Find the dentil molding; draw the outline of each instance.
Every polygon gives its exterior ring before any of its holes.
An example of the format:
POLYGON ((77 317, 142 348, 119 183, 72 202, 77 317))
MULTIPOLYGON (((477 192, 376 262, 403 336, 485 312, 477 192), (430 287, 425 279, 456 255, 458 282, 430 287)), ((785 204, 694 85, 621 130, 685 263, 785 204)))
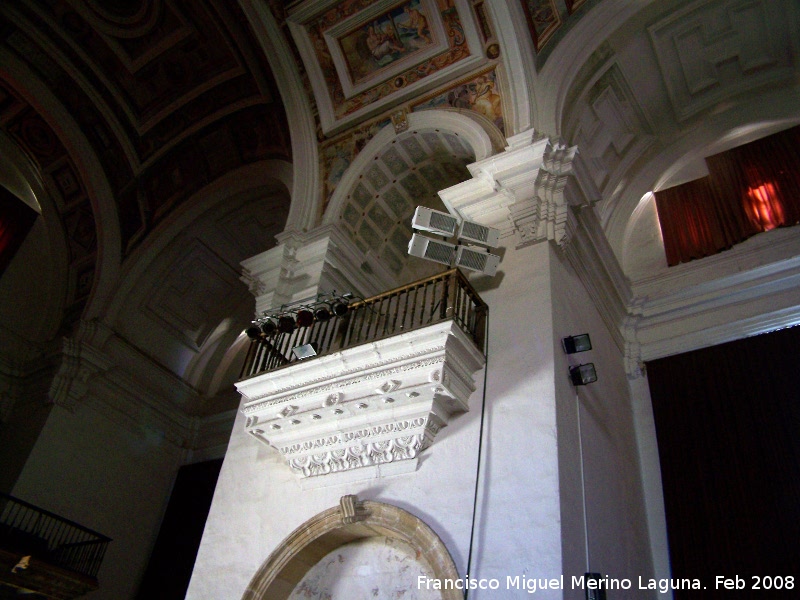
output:
POLYGON ((469 397, 475 389, 474 375, 484 364, 484 356, 471 339, 451 320, 435 325, 295 364, 241 381, 235 385, 243 397, 242 412, 247 416, 245 430, 256 439, 276 449, 294 473, 305 480, 352 472, 347 478, 358 479, 414 471, 420 453, 431 445, 436 435, 453 414, 467 411, 469 397))

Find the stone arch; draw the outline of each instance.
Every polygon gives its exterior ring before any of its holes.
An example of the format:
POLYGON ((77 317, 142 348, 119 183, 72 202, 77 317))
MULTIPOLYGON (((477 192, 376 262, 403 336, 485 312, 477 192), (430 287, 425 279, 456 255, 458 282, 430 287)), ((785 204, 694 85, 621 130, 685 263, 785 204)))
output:
MULTIPOLYGON (((104 321, 133 343, 140 342, 171 350, 159 356, 162 363, 203 393, 211 389, 218 365, 232 344, 240 352, 243 348, 235 343, 239 334, 252 318, 253 298, 239 277, 238 264, 261 250, 284 228, 289 204, 289 192, 284 182, 271 174, 282 167, 279 161, 261 161, 240 168, 219 178, 189 198, 186 204, 167 218, 128 256, 122 270, 117 292, 108 304, 104 321), (174 317, 169 306, 196 306, 203 305, 189 321, 174 317), (145 341, 139 335, 154 316, 162 326, 157 336, 145 341), (192 265, 194 283, 180 292, 183 284, 179 284, 188 265, 192 265)), ((237 377, 227 363, 221 376, 230 385, 237 377)))
POLYGON ((442 130, 456 135, 464 141, 474 156, 474 161, 479 161, 493 154, 492 138, 477 120, 453 111, 439 110, 428 110, 408 114, 408 128, 399 133, 390 125, 385 126, 363 148, 349 166, 331 197, 323 219, 323 223, 332 223, 339 217, 347 197, 357 185, 360 176, 364 174, 374 159, 378 155, 394 141, 409 131, 420 130, 442 130))
MULTIPOLYGON (((348 543, 364 539, 384 536, 407 543, 430 568, 434 578, 454 581, 459 578, 454 562, 443 542, 429 526, 412 514, 396 506, 374 501, 358 501, 355 496, 343 496, 339 505, 314 516, 292 532, 268 558, 250 582, 242 600, 285 600, 308 571, 320 560, 330 552, 348 543)), ((463 598, 461 590, 450 589, 440 591, 444 600, 454 600, 463 598)))
MULTIPOLYGON (((94 239, 75 240, 72 248, 84 246, 65 268, 69 281, 67 285, 68 297, 65 317, 71 320, 82 315, 88 319, 96 315, 97 307, 110 295, 119 274, 121 247, 118 216, 111 188, 99 159, 82 130, 63 104, 31 69, 10 52, 0 49, 0 62, 6 70, 4 80, 28 107, 29 115, 47 130, 64 151, 58 160, 68 157, 71 166, 60 175, 66 188, 83 190, 75 199, 56 201, 62 195, 53 173, 44 178, 45 165, 37 164, 39 186, 46 189, 54 210, 50 211, 41 202, 49 200, 37 194, 44 219, 61 221, 63 229, 85 232, 88 239, 90 230, 94 239), (77 221, 70 225, 66 225, 67 213, 68 209, 77 221), (24 90, 36 90, 35 101, 24 90), (103 277, 97 277, 96 273, 103 273, 103 277)), ((51 166, 57 163, 54 155, 51 166)), ((64 242, 69 245, 73 240, 68 239, 64 242)))
POLYGON ((411 218, 416 207, 422 205, 440 211, 448 210, 438 195, 439 191, 472 178, 467 165, 491 155, 494 148, 491 137, 480 121, 456 112, 444 110, 430 110, 408 115, 407 127, 399 133, 390 125, 380 130, 352 161, 333 194, 324 218, 324 224, 337 224, 363 257, 358 260, 367 273, 384 272, 391 280, 389 288, 431 275, 439 269, 438 265, 425 261, 408 260, 407 247, 411 234, 411 218))

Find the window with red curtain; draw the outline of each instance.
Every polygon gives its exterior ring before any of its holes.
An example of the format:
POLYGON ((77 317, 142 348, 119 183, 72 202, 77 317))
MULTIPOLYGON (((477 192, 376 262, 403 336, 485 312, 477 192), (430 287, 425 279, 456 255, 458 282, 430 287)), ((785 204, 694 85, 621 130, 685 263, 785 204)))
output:
POLYGON ((655 193, 657 208, 669 266, 718 253, 758 233, 800 222, 800 127, 795 127, 707 158, 709 176, 655 193))
POLYGON ((27 235, 38 215, 37 213, 4 187, 0 185, 0 276, 5 271, 27 235))

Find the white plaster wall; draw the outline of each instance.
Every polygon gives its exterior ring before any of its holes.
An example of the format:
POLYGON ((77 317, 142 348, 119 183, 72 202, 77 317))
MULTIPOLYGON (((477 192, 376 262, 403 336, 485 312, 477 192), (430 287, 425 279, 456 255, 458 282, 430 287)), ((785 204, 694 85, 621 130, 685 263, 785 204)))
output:
MULTIPOLYGON (((638 589, 640 576, 646 581, 653 576, 652 562, 648 552, 649 542, 633 410, 621 353, 583 286, 561 250, 552 249, 552 271, 555 371, 555 381, 558 409, 558 431, 562 489, 561 499, 565 545, 565 577, 579 576, 588 571, 632 581, 631 590, 609 590, 609 598, 644 598, 653 593, 638 589), (573 387, 568 378, 568 366, 594 362, 598 376, 598 381, 587 386, 573 387), (589 332, 593 348, 587 352, 566 356, 561 347, 561 337, 589 332), (585 529, 581 484, 581 444, 583 459, 583 477, 585 481, 586 513, 585 529)), ((568 585, 565 598, 583 599, 583 592, 568 585)))
MULTIPOLYGON (((525 589, 505 589, 507 575, 549 578, 561 576, 560 518, 553 376, 553 336, 550 310, 548 246, 543 244, 516 251, 509 248, 493 285, 500 287, 480 292, 490 306, 489 358, 484 452, 471 577, 500 579, 500 591, 470 592, 470 598, 530 598, 525 589)), ((304 490, 277 452, 244 434, 244 416, 238 413, 186 599, 190 600, 240 599, 253 575, 285 537, 309 518, 337 504, 345 493, 396 505, 422 519, 442 538, 463 578, 466 573, 475 482, 483 377, 477 374, 477 390, 470 399, 470 412, 453 418, 423 454, 416 473, 304 490)), ((536 592, 539 598, 561 598, 561 590, 536 592)))
POLYGON ((54 406, 19 478, 11 494, 112 538, 98 576, 100 588, 85 597, 90 600, 133 600, 148 560, 183 452, 165 441, 157 432, 144 430, 135 432, 109 420, 89 406, 83 405, 73 414, 59 406, 54 406))

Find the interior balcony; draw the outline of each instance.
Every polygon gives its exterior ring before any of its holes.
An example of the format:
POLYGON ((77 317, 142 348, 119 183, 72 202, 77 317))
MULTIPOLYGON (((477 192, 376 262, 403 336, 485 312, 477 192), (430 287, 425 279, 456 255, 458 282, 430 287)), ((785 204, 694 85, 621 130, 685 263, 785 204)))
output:
POLYGON ((0 600, 16 598, 71 600, 98 589, 97 575, 110 539, 89 529, 6 494, 0 494, 0 600))
POLYGON ((243 396, 242 411, 247 416, 246 431, 258 440, 278 450, 291 470, 306 483, 328 484, 415 471, 420 453, 429 447, 453 414, 469 410, 468 400, 475 389, 474 376, 484 366, 487 307, 460 271, 454 269, 366 299, 343 296, 321 296, 306 305, 267 314, 248 334, 253 339, 237 389, 243 396))

